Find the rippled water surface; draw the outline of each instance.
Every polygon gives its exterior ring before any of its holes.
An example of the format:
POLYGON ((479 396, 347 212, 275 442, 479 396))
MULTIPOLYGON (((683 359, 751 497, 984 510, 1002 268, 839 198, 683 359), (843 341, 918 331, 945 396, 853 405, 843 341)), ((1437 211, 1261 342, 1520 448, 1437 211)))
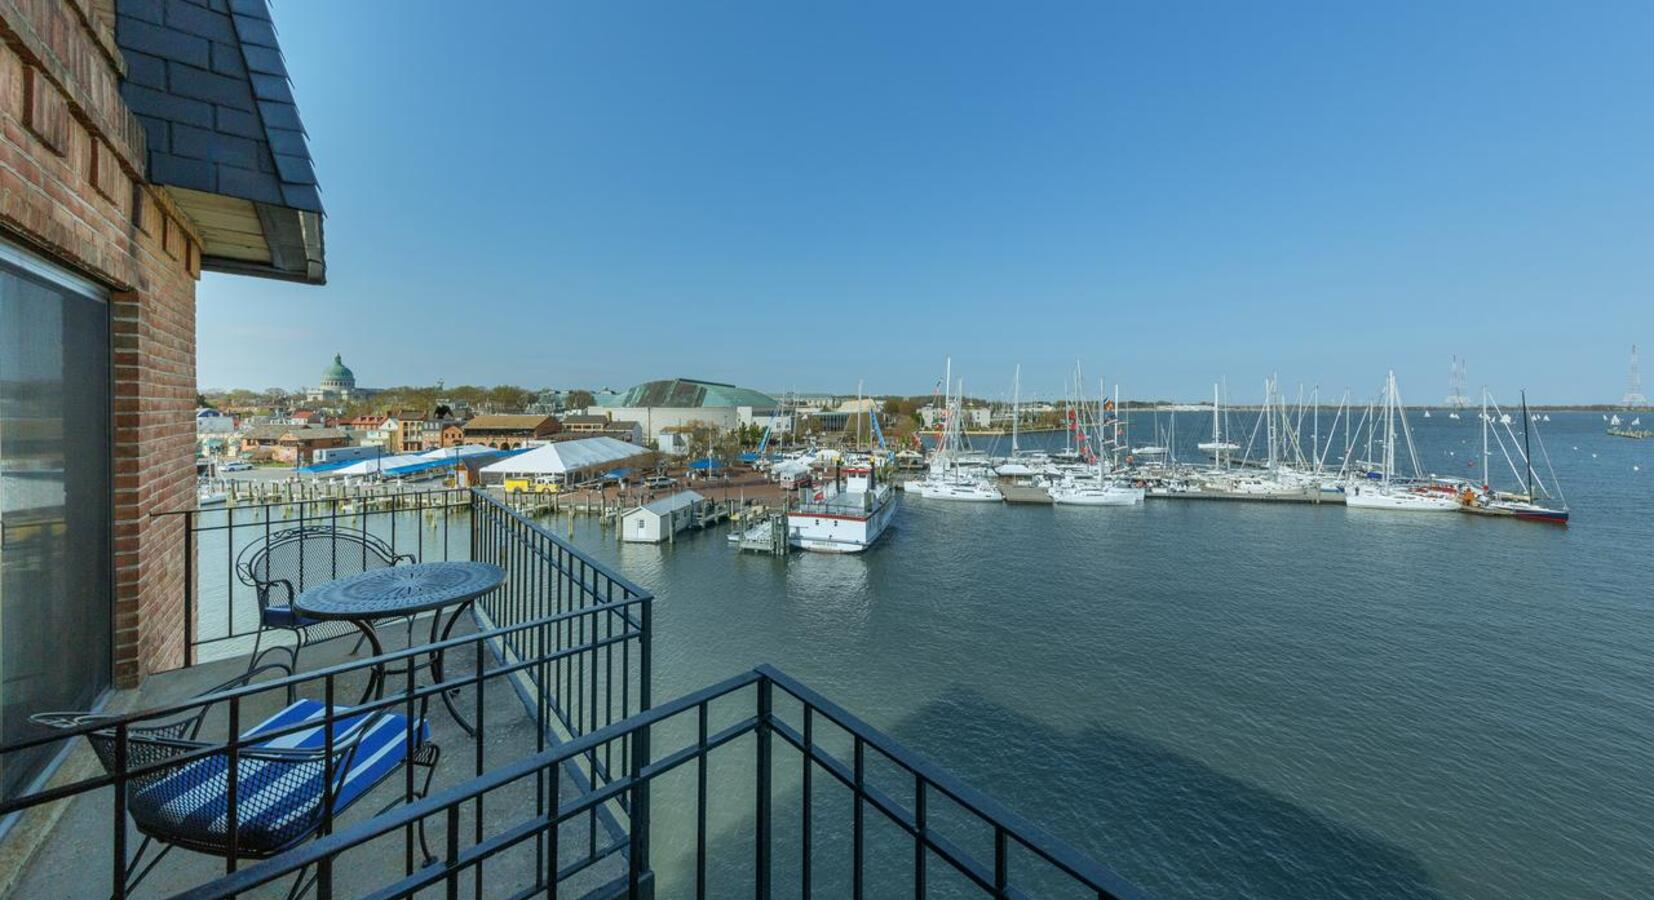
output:
MULTIPOLYGON (((1545 437, 1575 515, 1568 529, 1498 519, 1287 505, 1152 500, 1135 510, 945 505, 906 498, 885 541, 862 557, 795 555, 787 561, 735 554, 719 533, 686 537, 673 546, 616 545, 590 525, 577 525, 576 539, 657 593, 656 698, 672 697, 761 662, 773 662, 1146 888, 1165 896, 1466 897, 1647 896, 1654 885, 1654 563, 1654 442, 1607 438, 1597 414, 1553 415, 1545 437)), ((1436 472, 1466 472, 1481 440, 1473 415, 1457 421, 1413 421, 1424 463, 1436 472)))

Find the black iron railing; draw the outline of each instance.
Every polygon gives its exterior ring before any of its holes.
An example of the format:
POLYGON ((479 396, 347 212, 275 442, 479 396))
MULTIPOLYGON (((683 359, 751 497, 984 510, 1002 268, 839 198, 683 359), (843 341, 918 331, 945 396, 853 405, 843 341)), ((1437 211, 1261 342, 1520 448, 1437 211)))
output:
MULTIPOLYGON (((221 856, 227 874, 262 855, 238 845, 238 824, 250 800, 236 787, 243 760, 262 760, 270 741, 323 725, 325 773, 313 782, 324 794, 312 833, 323 836, 333 832, 333 792, 336 788, 335 724, 342 718, 384 713, 403 715, 408 747, 416 747, 416 721, 431 724, 431 741, 418 755, 426 769, 440 761, 447 781, 476 777, 522 759, 540 756, 556 745, 556 698, 542 693, 534 704, 520 705, 520 679, 551 685, 554 671, 574 660, 594 657, 600 647, 643 643, 647 597, 616 601, 610 611, 572 610, 297 675, 254 682, 138 713, 104 716, 50 730, 0 746, 0 767, 12 756, 90 738, 98 746, 102 773, 0 801, 0 817, 55 803, 107 804, 106 883, 83 883, 87 869, 52 874, 65 895, 127 895, 130 877, 144 869, 127 822, 132 787, 201 760, 222 759, 229 779, 222 817, 227 843, 211 852, 207 836, 180 843, 173 834, 166 843, 221 856), (321 717, 249 736, 248 728, 288 704, 294 695, 320 701, 321 717), (552 638, 568 621, 595 616, 615 622, 614 631, 577 645, 561 646, 552 638), (132 751, 155 740, 154 727, 181 722, 189 726, 162 737, 170 752, 158 761, 132 751), (460 704, 476 725, 469 735, 445 718, 443 699, 460 704), (507 660, 498 655, 501 645, 527 646, 531 636, 535 654, 507 660), (429 664, 438 652, 448 661, 437 669, 429 664)), ((627 802, 587 804, 579 830, 591 838, 561 852, 564 879, 628 849, 627 802)), ((491 816, 543 815, 560 779, 585 787, 575 766, 545 767, 536 773, 535 801, 501 795, 480 799, 467 810, 466 830, 479 839, 491 816)), ((375 849, 379 876, 394 880, 383 860, 400 858, 400 877, 412 877, 424 866, 425 830, 411 820, 402 828, 399 854, 382 844, 375 849)), ((391 785, 379 784, 365 800, 371 806, 415 802, 422 791, 413 766, 405 764, 391 785)), ((161 865, 153 875, 171 890, 188 889, 161 865)), ((75 838, 81 848, 99 848, 99 842, 82 833, 75 838)), ((550 884, 556 869, 533 873, 540 884, 550 884)), ((322 882, 325 897, 330 875, 309 873, 322 882)), ((449 842, 459 836, 450 820, 449 842)), ((577 753, 561 757, 566 762, 580 759, 577 753)))
POLYGON ((201 886, 185 896, 198 899, 231 897, 305 871, 317 871, 321 896, 341 890, 395 898, 443 888, 447 895, 526 896, 496 870, 504 856, 531 845, 540 871, 557 872, 566 866, 558 835, 567 824, 625 796, 633 809, 648 809, 651 787, 688 767, 694 776, 671 824, 688 834, 667 834, 663 817, 633 820, 624 871, 597 896, 650 896, 668 872, 652 869, 651 844, 669 840, 687 849, 671 895, 770 897, 777 889, 788 895, 861 898, 869 888, 912 887, 913 896, 1063 897, 1116 898, 1139 896, 1123 879, 897 744, 830 701, 771 667, 761 667, 522 760, 201 886), (440 858, 400 879, 372 885, 334 883, 376 840, 422 824, 446 828, 447 840, 440 858), (559 796, 553 774, 569 761, 630 737, 641 749, 653 731, 674 737, 654 755, 640 749, 627 770, 596 790, 559 796), (736 778, 747 783, 751 826, 728 838, 710 829, 708 811, 731 789, 730 778, 712 775, 715 756, 737 755, 736 778), (458 827, 469 809, 527 782, 553 789, 537 806, 466 837, 458 827), (822 812, 825 785, 837 785, 844 800, 831 816, 822 812), (785 838, 778 803, 791 804, 785 838), (777 773, 797 773, 783 785, 777 773), (790 764, 775 751, 791 749, 790 764))
MULTIPOLYGON (((264 542, 277 532, 298 527, 329 527, 365 531, 419 562, 470 559, 471 494, 468 489, 467 488, 370 492, 359 489, 333 496, 313 496, 271 501, 234 503, 200 509, 160 512, 153 515, 184 519, 184 622, 182 658, 185 666, 250 653, 261 627, 256 588, 236 577, 236 560, 248 546, 264 542)), ((309 571, 293 586, 298 593, 316 585, 303 583, 305 577, 320 581, 331 580, 331 572, 309 571)))

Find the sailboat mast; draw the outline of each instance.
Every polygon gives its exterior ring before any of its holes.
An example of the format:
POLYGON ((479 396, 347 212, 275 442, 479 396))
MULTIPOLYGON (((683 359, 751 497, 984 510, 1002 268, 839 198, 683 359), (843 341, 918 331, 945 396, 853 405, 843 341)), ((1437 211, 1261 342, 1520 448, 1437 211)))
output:
POLYGON ((1387 486, 1391 483, 1394 464, 1394 457, 1395 381, 1393 371, 1388 374, 1386 389, 1386 421, 1384 445, 1384 482, 1387 486))
POLYGON ((1014 375, 1013 384, 1013 398, 1011 450, 1014 457, 1019 451, 1020 390, 1020 364, 1017 364, 1014 375))
POLYGON ((1486 464, 1493 461, 1487 452, 1487 410, 1487 385, 1483 384, 1482 389, 1482 487, 1486 490, 1494 490, 1494 473, 1490 472, 1486 464))
POLYGON ((1529 441, 1530 419, 1524 389, 1521 393, 1522 413, 1524 428, 1524 440, 1523 453, 1525 458, 1528 502, 1533 503, 1535 497, 1533 488, 1534 472, 1529 441))

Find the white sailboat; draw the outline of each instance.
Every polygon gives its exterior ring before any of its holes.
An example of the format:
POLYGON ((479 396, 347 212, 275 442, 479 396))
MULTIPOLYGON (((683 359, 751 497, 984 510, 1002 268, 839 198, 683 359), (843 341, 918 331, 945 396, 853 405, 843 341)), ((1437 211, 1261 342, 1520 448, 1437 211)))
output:
MULTIPOLYGON (((1509 515, 1524 520, 1566 525, 1570 515, 1565 499, 1561 495, 1554 470, 1550 470, 1551 484, 1556 490, 1554 497, 1535 473, 1529 439, 1530 427, 1525 424, 1521 444, 1517 444, 1515 436, 1505 422, 1505 435, 1501 436, 1492 427, 1493 418, 1485 412, 1491 400, 1485 387, 1483 393, 1482 475, 1483 479, 1480 491, 1467 491, 1465 501, 1491 513, 1509 515), (1524 483, 1526 492, 1521 494, 1498 491, 1492 485, 1490 432, 1496 441, 1507 464, 1518 481, 1524 483), (1511 456, 1512 449, 1517 453, 1525 473, 1518 471, 1511 456), (1507 449, 1505 436, 1510 439, 1511 448, 1507 449)), ((1524 416, 1525 423, 1531 420, 1524 416)))
POLYGON ((1456 512, 1461 504, 1455 494, 1398 482, 1395 477, 1396 461, 1397 418, 1401 423, 1401 429, 1416 476, 1418 471, 1417 459, 1397 388, 1393 371, 1388 374, 1384 394, 1384 420, 1383 458, 1378 479, 1357 478, 1345 483, 1345 502, 1348 507, 1355 508, 1426 512, 1456 512))
POLYGON ((1224 441, 1222 434, 1222 424, 1220 394, 1218 384, 1214 383, 1213 418, 1213 440, 1197 444, 1198 449, 1214 457, 1216 465, 1222 467, 1228 455, 1240 450, 1240 446, 1232 441, 1224 441))
POLYGON ((963 450, 962 433, 962 381, 955 393, 951 381, 951 358, 946 368, 945 380, 948 384, 944 399, 944 425, 940 442, 931 462, 930 472, 925 478, 905 484, 904 489, 925 499, 961 502, 1000 502, 1004 498, 996 487, 975 473, 976 469, 966 470, 960 463, 963 450))

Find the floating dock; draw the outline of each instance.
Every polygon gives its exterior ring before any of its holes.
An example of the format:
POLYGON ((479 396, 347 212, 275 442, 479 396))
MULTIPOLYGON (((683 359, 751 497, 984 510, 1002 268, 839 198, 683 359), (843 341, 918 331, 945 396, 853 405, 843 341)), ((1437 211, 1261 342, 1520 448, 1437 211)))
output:
POLYGON ((1001 483, 997 485, 1006 503, 1049 505, 1053 502, 1048 490, 1042 486, 1009 484, 1001 483))
POLYGON ((1240 491, 1204 490, 1173 490, 1152 487, 1145 490, 1145 498, 1173 500, 1195 500, 1315 504, 1344 504, 1344 493, 1335 491, 1326 491, 1313 487, 1294 492, 1262 493, 1240 491))

